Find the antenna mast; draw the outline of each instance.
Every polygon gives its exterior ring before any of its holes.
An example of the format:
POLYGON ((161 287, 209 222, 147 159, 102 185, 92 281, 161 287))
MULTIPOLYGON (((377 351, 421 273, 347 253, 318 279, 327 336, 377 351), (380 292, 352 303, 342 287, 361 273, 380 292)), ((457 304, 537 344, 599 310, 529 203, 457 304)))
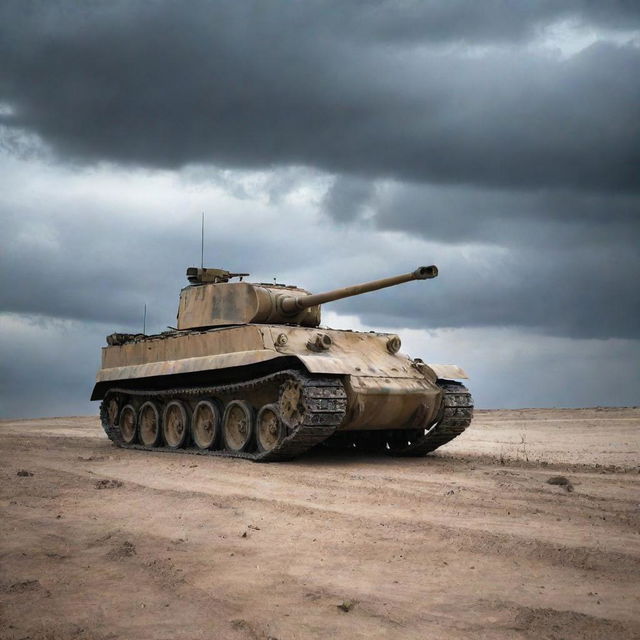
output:
POLYGON ((143 335, 146 335, 146 324, 147 306, 145 302, 144 306, 143 321, 143 335))
POLYGON ((204 268, 204 231, 205 215, 203 211, 202 214, 201 235, 201 268, 204 268))

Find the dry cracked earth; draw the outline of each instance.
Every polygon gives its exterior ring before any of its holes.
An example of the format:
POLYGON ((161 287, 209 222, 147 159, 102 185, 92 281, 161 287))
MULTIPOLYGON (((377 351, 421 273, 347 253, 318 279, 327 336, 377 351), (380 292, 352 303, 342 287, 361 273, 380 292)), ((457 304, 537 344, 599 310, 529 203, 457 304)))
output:
POLYGON ((218 458, 119 450, 103 436, 96 417, 80 417, 0 422, 0 639, 15 640, 270 639, 345 638, 627 639, 640 638, 640 409, 481 411, 464 436, 427 458, 408 460, 316 450, 294 462, 266 465, 218 458))

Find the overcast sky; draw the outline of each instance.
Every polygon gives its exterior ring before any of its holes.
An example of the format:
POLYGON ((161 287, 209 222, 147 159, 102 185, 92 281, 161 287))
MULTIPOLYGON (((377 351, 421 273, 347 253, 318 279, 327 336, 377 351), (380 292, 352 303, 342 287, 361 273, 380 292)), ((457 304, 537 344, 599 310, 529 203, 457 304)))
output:
POLYGON ((405 351, 426 361, 457 363, 470 373, 469 385, 480 407, 640 405, 640 6, 639 2, 384 0, 179 2, 3 0, 0 13, 0 417, 82 414, 98 411, 88 400, 106 333, 141 330, 144 303, 148 308, 148 333, 173 325, 185 268, 200 261, 200 212, 206 212, 205 263, 319 291, 437 264, 440 277, 325 306, 324 323, 341 328, 383 329, 400 333, 405 351))

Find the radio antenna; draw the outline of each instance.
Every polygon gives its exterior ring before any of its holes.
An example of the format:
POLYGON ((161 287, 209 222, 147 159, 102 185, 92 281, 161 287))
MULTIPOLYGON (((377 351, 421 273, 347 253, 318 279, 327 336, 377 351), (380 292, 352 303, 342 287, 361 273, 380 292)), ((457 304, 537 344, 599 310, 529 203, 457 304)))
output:
POLYGON ((201 268, 204 268, 204 233, 205 215, 203 211, 202 213, 201 230, 201 268))
POLYGON ((145 302, 144 306, 143 321, 143 335, 146 335, 146 324, 147 306, 145 302))

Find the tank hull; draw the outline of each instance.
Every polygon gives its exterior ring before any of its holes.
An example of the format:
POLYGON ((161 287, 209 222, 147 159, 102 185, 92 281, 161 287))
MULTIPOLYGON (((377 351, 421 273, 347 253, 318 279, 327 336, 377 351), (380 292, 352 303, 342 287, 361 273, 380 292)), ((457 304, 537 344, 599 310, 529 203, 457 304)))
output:
MULTIPOLYGON (((389 450, 389 434, 394 433, 398 452, 413 447, 435 425, 442 423, 447 402, 463 403, 463 411, 449 410, 455 433, 449 439, 465 429, 471 418, 471 396, 456 401, 458 390, 445 401, 446 392, 441 379, 444 374, 463 378, 464 372, 451 365, 428 365, 397 352, 396 335, 280 325, 247 324, 194 331, 178 331, 156 336, 142 336, 102 349, 102 367, 98 373, 92 399, 103 400, 102 418, 106 433, 120 446, 155 449, 171 441, 171 435, 158 436, 156 440, 144 440, 143 423, 154 420, 163 427, 172 415, 170 410, 182 412, 185 424, 195 419, 200 401, 213 402, 224 413, 232 404, 251 413, 247 419, 259 425, 261 407, 274 407, 288 428, 273 451, 256 451, 256 435, 252 445, 232 451, 222 443, 205 451, 216 455, 233 455, 259 460, 285 459, 334 436, 351 433, 356 435, 345 440, 350 447, 356 442, 377 442, 389 450), (292 390, 301 415, 287 414, 287 394, 292 390), (126 420, 136 423, 132 439, 123 438, 119 430, 126 420)), ((178 448, 189 448, 186 438, 178 448)))
POLYGON ((104 347, 102 353, 102 367, 98 373, 92 399, 102 399, 109 388, 131 385, 144 387, 145 380, 154 379, 154 386, 174 387, 185 374, 233 373, 235 378, 241 377, 245 368, 248 376, 251 365, 262 364, 271 372, 286 368, 295 359, 310 373, 340 376, 344 381, 348 402, 348 410, 340 430, 402 429, 432 420, 440 405, 441 390, 436 384, 437 374, 429 366, 416 367, 411 359, 400 353, 392 354, 386 347, 390 334, 370 333, 323 329, 322 333, 331 339, 331 345, 325 352, 314 352, 307 347, 307 342, 317 332, 309 329, 276 325, 243 325, 232 327, 148 338, 117 346, 104 347))

